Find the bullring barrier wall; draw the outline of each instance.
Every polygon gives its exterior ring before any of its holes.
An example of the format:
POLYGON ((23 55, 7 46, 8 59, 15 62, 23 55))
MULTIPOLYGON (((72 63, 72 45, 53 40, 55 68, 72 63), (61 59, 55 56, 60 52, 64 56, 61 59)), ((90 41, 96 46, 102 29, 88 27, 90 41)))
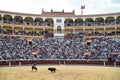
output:
POLYGON ((94 65, 109 66, 120 66, 120 61, 109 61, 95 60, 94 61, 90 60, 66 60, 62 59, 64 60, 1 60, 0 62, 0 66, 17 66, 32 65, 34 63, 36 63, 38 65, 94 65))

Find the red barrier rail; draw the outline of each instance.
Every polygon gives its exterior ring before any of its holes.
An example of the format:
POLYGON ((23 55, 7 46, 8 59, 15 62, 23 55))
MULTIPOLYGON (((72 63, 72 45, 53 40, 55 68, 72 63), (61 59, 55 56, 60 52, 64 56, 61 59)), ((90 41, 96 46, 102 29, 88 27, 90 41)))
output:
POLYGON ((117 62, 111 61, 91 61, 83 60, 85 61, 77 60, 23 60, 25 61, 21 60, 23 61, 19 60, 17 61, 0 61, 0 66, 17 66, 26 65, 30 65, 34 63, 41 65, 99 65, 103 66, 101 65, 106 66, 120 66, 120 61, 115 61, 117 62))

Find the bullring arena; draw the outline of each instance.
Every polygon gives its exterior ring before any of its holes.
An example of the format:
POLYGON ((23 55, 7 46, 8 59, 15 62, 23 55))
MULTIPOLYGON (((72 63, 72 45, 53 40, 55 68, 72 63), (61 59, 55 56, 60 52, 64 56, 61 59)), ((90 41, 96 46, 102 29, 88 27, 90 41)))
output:
POLYGON ((6 11, 0 11, 0 80, 119 80, 120 72, 120 16, 120 12, 116 13, 97 14, 89 15, 75 15, 74 10, 71 12, 67 12, 61 11, 57 12, 52 10, 49 12, 45 12, 43 8, 41 14, 31 14, 14 12, 6 11), (31 71, 31 67, 33 63, 37 64, 38 71, 31 71), (55 67, 58 71, 54 72, 56 73, 52 73, 47 69, 50 67, 55 67))

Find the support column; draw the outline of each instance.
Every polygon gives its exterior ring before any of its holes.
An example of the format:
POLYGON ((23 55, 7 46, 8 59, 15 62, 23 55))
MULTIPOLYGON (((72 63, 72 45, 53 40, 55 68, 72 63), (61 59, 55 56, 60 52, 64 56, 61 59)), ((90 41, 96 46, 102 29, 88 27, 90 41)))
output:
POLYGON ((33 18, 33 21, 32 26, 35 26, 35 17, 31 17, 33 18))
POLYGON ((43 33, 44 31, 43 35, 45 36, 45 28, 43 28, 43 33))
POLYGON ((3 14, 1 14, 1 23, 3 23, 3 14))
POLYGON ((3 25, 1 25, 1 34, 3 34, 3 25))
POLYGON ((95 26, 95 19, 97 18, 93 18, 93 25, 91 26, 95 26))
POLYGON ((83 32, 84 34, 82 35, 86 36, 85 33, 85 28, 83 28, 83 32))
POLYGON ((116 20, 115 18, 115 25, 117 21, 116 20))
POLYGON ((114 17, 115 21, 114 23, 116 24, 117 20, 117 16, 114 17))
POLYGON ((75 34, 75 29, 73 27, 73 34, 75 34))
POLYGON ((14 15, 12 15, 11 25, 12 24, 14 24, 14 15))
POLYGON ((12 34, 14 34, 14 26, 12 26, 12 34))
POLYGON ((35 34, 35 28, 33 28, 33 36, 37 36, 35 34))
POLYGON ((81 26, 85 26, 85 18, 81 18, 83 19, 83 25, 81 26))
POLYGON ((104 27, 106 24, 105 22, 106 18, 106 17, 103 17, 104 21, 104 27))
POLYGON ((23 34, 21 35, 25 35, 24 32, 24 26, 23 28, 23 34))
POLYGON ((116 28, 118 27, 115 27, 115 36, 117 36, 116 33, 116 28))
POLYGON ((25 15, 23 18, 23 25, 26 25, 25 22, 26 24, 25 19, 25 15))
POLYGON ((94 32, 94 37, 95 35, 95 28, 93 28, 94 32))
POLYGON ((104 35, 105 37, 106 28, 104 26, 104 35))

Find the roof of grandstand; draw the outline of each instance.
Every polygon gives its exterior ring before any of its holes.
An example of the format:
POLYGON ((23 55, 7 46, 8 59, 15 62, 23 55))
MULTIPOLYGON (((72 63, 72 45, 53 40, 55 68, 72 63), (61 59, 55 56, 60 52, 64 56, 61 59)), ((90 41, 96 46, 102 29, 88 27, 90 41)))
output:
POLYGON ((28 13, 14 12, 8 11, 0 10, 1 13, 16 14, 21 15, 36 16, 41 16, 45 17, 43 16, 48 17, 87 17, 100 16, 104 16, 115 15, 119 15, 120 13, 120 12, 116 12, 114 13, 113 11, 113 13, 99 14, 83 15, 77 15, 73 12, 76 12, 74 10, 71 12, 64 12, 64 10, 60 11, 55 11, 51 10, 50 12, 44 11, 42 9, 42 13, 40 14, 34 14, 28 13))

